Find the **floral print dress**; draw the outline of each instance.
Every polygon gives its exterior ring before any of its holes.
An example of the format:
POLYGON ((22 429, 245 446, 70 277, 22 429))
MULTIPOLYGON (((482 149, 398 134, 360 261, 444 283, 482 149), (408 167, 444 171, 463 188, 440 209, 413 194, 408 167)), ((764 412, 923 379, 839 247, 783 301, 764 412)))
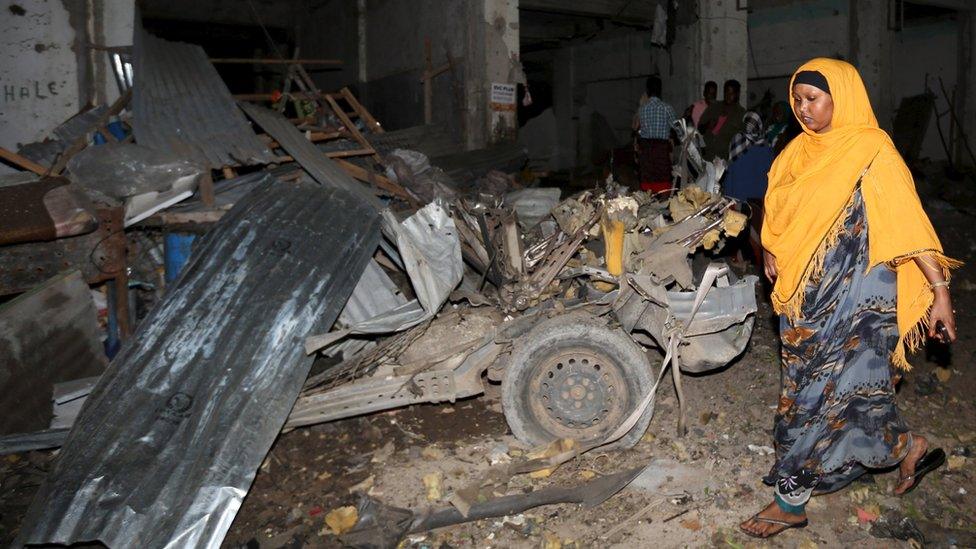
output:
POLYGON ((857 187, 845 215, 844 227, 835 245, 827 251, 821 275, 813 275, 805 288, 805 299, 801 318, 792 323, 783 315, 780 320, 782 347, 782 389, 776 414, 774 432, 776 461, 764 482, 777 486, 777 494, 786 504, 802 506, 813 492, 828 492, 839 489, 871 468, 883 468, 898 464, 911 447, 911 435, 896 407, 892 367, 889 357, 898 341, 896 306, 896 273, 883 264, 868 270, 868 228, 861 191, 857 187))

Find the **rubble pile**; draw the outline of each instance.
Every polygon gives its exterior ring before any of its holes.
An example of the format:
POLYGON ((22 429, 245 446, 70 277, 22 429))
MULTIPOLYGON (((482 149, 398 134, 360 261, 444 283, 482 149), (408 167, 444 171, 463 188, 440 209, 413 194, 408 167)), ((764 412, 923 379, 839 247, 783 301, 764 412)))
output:
MULTIPOLYGON (((571 196, 515 175, 525 162, 519 145, 432 157, 406 146, 374 146, 371 141, 396 143, 349 89, 323 93, 299 65, 288 70, 283 93, 268 106, 235 101, 199 46, 166 42, 137 29, 133 60, 135 77, 116 103, 80 114, 55 131, 56 140, 3 152, 3 158, 27 171, 0 180, 0 193, 10 214, 0 219, 0 295, 51 292, 48 280, 61 271, 71 271, 79 313, 67 318, 65 349, 96 347, 99 330, 109 359, 75 371, 49 363, 42 376, 20 376, 10 390, 30 397, 32 419, 50 413, 53 418, 0 438, 0 453, 61 447, 55 468, 39 488, 20 531, 22 543, 67 543, 97 539, 112 545, 219 545, 269 449, 282 431, 423 402, 443 402, 483 394, 487 383, 502 383, 505 417, 520 440, 552 450, 496 465, 504 476, 552 470, 593 448, 632 447, 642 436, 653 413, 655 391, 666 369, 703 371, 725 364, 743 351, 751 333, 755 276, 739 280, 714 257, 726 240, 740 234, 747 222, 736 203, 718 193, 716 167, 698 166, 699 180, 668 193, 633 192, 612 180, 571 196), (656 346, 666 356, 656 373, 644 350, 656 346), (167 81, 214 92, 174 94, 167 81), (566 347, 556 364, 539 348, 566 347), (84 285, 97 285, 91 308, 84 285)), ((587 485, 483 501, 453 493, 453 507, 419 515, 396 535, 562 501, 597 505, 638 476, 640 468, 588 480, 587 485)), ((327 517, 333 532, 345 533, 364 517, 410 513, 365 500, 360 507, 327 517)), ((25 310, 37 306, 28 294, 0 307, 0 319, 16 334, 37 335, 25 310)), ((445 499, 440 475, 424 481, 431 501, 445 499)), ((60 352, 50 360, 71 362, 71 352, 60 352)))

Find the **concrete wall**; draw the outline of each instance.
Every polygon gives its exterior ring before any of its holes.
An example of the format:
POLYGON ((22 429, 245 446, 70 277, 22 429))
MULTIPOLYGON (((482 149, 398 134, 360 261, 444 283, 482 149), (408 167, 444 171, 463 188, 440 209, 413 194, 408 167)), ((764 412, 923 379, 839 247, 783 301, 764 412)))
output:
MULTIPOLYGON (((366 59, 365 66, 367 82, 362 93, 367 107, 387 129, 396 129, 423 124, 423 98, 421 78, 425 63, 424 40, 431 39, 433 65, 438 66, 446 61, 448 52, 456 58, 465 57, 468 51, 467 20, 471 2, 459 2, 455 0, 431 0, 420 2, 397 0, 366 0, 366 59)), ((446 127, 460 141, 464 127, 464 66, 456 68, 433 79, 433 121, 446 127)))
POLYGON ((31 0, 5 6, 0 21, 0 118, 0 146, 15 150, 18 144, 42 139, 48 131, 78 111, 91 95, 88 79, 90 75, 79 70, 79 60, 75 50, 75 42, 78 35, 83 39, 86 32, 84 12, 75 18, 62 3, 31 0))
POLYGON ((727 0, 701 1, 697 3, 681 2, 674 13, 675 39, 669 50, 651 44, 650 30, 614 28, 591 39, 576 41, 557 51, 554 64, 553 100, 560 140, 556 164, 560 168, 589 165, 593 160, 594 149, 606 148, 608 137, 616 141, 616 145, 624 145, 630 141, 632 119, 647 76, 655 73, 663 79, 663 99, 671 105, 679 116, 688 105, 700 97, 703 83, 708 80, 738 79, 746 92, 746 23, 747 11, 736 9, 736 2, 727 0), (601 117, 609 124, 611 135, 601 128, 601 117))
MULTIPOLYGON (((929 75, 929 87, 935 94, 937 112, 944 112, 949 108, 939 89, 938 78, 941 76, 950 95, 957 82, 958 48, 958 26, 956 21, 949 19, 934 19, 913 24, 894 34, 892 45, 892 59, 897 61, 897 68, 891 76, 894 105, 898 105, 903 97, 917 95, 925 92, 925 74, 929 75)), ((927 128, 920 156, 938 160, 945 160, 946 156, 939 139, 934 117, 927 128)), ((942 122, 942 128, 948 141, 949 120, 947 115, 942 122)))
POLYGON ((108 46, 131 44, 133 1, 129 0, 102 0, 91 2, 40 0, 20 0, 5 3, 0 21, 0 146, 15 150, 21 144, 43 139, 55 127, 78 112, 87 104, 113 100, 118 94, 108 66, 105 52, 88 48, 88 44, 108 46))
POLYGON ((338 59, 344 63, 340 68, 327 68, 320 66, 310 65, 306 67, 318 87, 323 90, 337 90, 345 86, 355 89, 359 78, 359 15, 356 2, 348 0, 332 0, 325 3, 316 3, 307 11, 300 14, 305 22, 298 26, 298 34, 297 41, 302 57, 338 59))
MULTIPOLYGON (((952 18, 923 19, 906 22, 903 29, 896 31, 888 29, 888 3, 884 0, 752 0, 748 22, 751 51, 749 58, 750 104, 757 102, 768 89, 776 100, 787 99, 789 77, 798 66, 810 58, 823 56, 846 59, 857 67, 867 87, 875 113, 882 127, 890 131, 897 108, 902 98, 924 92, 926 72, 933 76, 930 86, 937 91, 937 76, 941 75, 949 91, 956 85, 960 64, 966 62, 959 59, 960 23, 952 18)), ((939 159, 945 157, 933 122, 927 129, 921 155, 939 159)), ((937 92, 937 108, 943 112, 948 106, 937 92)), ((942 128, 948 131, 948 120, 942 128)), ((969 97, 960 91, 960 97, 969 97)))
POLYGON ((757 1, 753 0, 750 4, 748 27, 751 50, 748 60, 749 94, 749 105, 761 99, 768 89, 776 100, 787 100, 789 78, 799 65, 813 57, 849 58, 849 0, 823 0, 757 1))

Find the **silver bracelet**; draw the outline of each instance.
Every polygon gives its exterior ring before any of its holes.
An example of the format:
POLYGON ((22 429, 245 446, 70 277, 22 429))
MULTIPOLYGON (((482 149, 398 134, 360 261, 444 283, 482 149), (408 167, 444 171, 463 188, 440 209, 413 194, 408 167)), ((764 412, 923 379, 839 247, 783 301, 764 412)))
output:
POLYGON ((948 288, 949 286, 949 282, 947 281, 936 281, 938 282, 930 283, 930 287, 933 288, 940 287, 944 287, 948 288))

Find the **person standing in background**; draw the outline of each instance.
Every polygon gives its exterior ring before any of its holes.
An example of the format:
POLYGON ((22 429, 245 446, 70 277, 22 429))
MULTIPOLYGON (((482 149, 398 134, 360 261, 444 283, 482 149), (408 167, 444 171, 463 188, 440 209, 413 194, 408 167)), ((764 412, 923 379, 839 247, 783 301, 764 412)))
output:
POLYGON ((705 147, 703 155, 706 160, 710 161, 717 157, 727 159, 729 148, 733 137, 743 129, 743 118, 746 111, 739 103, 741 88, 741 84, 735 79, 725 81, 723 88, 723 101, 709 106, 702 114, 697 127, 704 137, 705 147))
POLYGON ((772 148, 765 138, 763 123, 758 113, 749 110, 744 117, 744 130, 734 136, 729 153, 729 165, 723 184, 723 194, 744 202, 750 199, 761 199, 765 196, 767 185, 767 174, 774 160, 775 156, 772 148))
POLYGON ((649 76, 646 81, 646 94, 647 100, 643 101, 634 119, 633 129, 638 131, 637 144, 638 161, 640 173, 640 189, 647 191, 658 192, 671 188, 671 154, 672 144, 670 138, 672 124, 676 118, 673 108, 661 99, 662 81, 658 76, 649 76))
POLYGON ((713 81, 709 81, 704 84, 703 93, 703 97, 689 106, 684 114, 684 118, 691 120, 694 127, 698 126, 701 117, 704 112, 710 105, 714 104, 717 98, 717 83, 713 81))

